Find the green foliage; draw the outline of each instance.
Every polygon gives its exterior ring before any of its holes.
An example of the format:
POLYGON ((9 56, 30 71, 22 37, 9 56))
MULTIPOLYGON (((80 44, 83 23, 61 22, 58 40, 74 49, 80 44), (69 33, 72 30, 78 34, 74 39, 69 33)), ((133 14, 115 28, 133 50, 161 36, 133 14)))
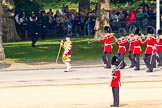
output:
MULTIPOLYGON (((63 4, 62 2, 57 3, 53 2, 54 3, 51 3, 47 5, 43 5, 43 7, 47 12, 50 8, 53 9, 54 14, 56 11, 57 10, 61 9, 63 4)), ((64 4, 69 6, 69 9, 76 9, 74 10, 78 11, 78 4, 73 3, 69 2, 67 2, 64 4)))
MULTIPOLYGON (((69 9, 73 9, 78 10, 78 6, 79 0, 14 0, 15 2, 16 7, 16 11, 21 11, 23 10, 29 13, 32 11, 38 11, 43 8, 46 10, 49 10, 47 9, 51 8, 55 11, 54 12, 58 9, 61 9, 62 5, 64 4, 69 6, 69 9)), ((120 9, 126 8, 130 9, 131 8, 137 8, 142 2, 142 0, 111 0, 111 9, 121 8, 120 9)), ((90 0, 91 4, 91 9, 94 9, 96 5, 97 1, 98 0, 90 0)), ((157 2, 154 0, 145 0, 146 3, 150 4, 154 4, 157 2)))
POLYGON ((33 0, 34 1, 30 0, 14 0, 15 4, 15 9, 16 13, 18 11, 24 11, 28 13, 31 13, 32 11, 37 12, 41 9, 42 9, 42 6, 33 0))
MULTIPOLYGON (((115 9, 119 8, 122 9, 127 8, 128 9, 135 8, 135 9, 139 7, 142 2, 142 0, 136 1, 138 0, 120 0, 122 1, 118 0, 113 0, 111 3, 111 9, 115 9)), ((150 5, 155 5, 156 4, 156 0, 145 0, 146 3, 150 5)))
POLYGON ((36 0, 34 1, 40 4, 44 4, 57 3, 65 3, 69 2, 74 3, 78 3, 80 1, 76 0, 36 0))
POLYGON ((97 0, 90 0, 91 3, 97 3, 97 0))

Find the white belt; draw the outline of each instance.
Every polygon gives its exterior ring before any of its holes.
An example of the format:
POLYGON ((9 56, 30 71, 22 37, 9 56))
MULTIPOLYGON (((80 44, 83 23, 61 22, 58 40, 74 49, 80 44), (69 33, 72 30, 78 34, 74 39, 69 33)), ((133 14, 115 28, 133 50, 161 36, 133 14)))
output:
POLYGON ((104 46, 107 46, 112 44, 104 44, 104 46))
POLYGON ((134 46, 134 48, 142 48, 139 46, 134 46))
POLYGON ((156 46, 162 46, 162 45, 157 44, 156 46))
POLYGON ((147 45, 147 47, 151 47, 152 49, 156 49, 155 44, 154 46, 152 45, 147 45))
POLYGON ((119 46, 121 49, 121 47, 125 48, 125 46, 119 46))
POLYGON ((153 45, 147 45, 147 47, 153 47, 153 45))

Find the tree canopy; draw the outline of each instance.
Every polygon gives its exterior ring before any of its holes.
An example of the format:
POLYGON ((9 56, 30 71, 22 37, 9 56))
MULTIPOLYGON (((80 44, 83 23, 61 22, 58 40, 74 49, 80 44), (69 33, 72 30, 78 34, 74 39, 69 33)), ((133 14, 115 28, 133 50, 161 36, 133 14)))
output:
POLYGON ((31 11, 38 12, 41 8, 42 10, 42 6, 34 0, 14 0, 15 4, 15 9, 16 13, 18 11, 24 11, 28 13, 33 12, 31 11))
MULTIPOLYGON (((58 5, 57 7, 58 3, 60 7, 60 3, 63 3, 61 4, 65 3, 76 4, 76 3, 78 4, 80 0, 14 0, 16 8, 14 9, 17 11, 22 11, 22 10, 27 12, 36 11, 37 11, 49 5, 50 6, 52 4, 51 8, 52 7, 56 7, 57 9, 58 5)), ((128 8, 132 8, 132 7, 134 8, 138 6, 139 6, 139 4, 143 1, 141 0, 140 1, 134 0, 111 0, 111 7, 113 7, 113 9, 116 8, 123 8, 127 7, 128 8), (124 5, 119 5, 122 4, 124 5)), ((156 0, 143 0, 147 3, 150 4, 155 4, 156 2, 156 0)), ((90 0, 90 1, 92 4, 97 3, 98 0, 90 0)))

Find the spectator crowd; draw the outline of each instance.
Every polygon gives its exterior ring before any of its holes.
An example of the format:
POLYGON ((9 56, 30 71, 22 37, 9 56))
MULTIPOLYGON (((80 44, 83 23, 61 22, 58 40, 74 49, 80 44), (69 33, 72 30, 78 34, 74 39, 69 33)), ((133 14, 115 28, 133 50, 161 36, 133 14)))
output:
POLYGON ((71 10, 69 11, 68 5, 65 6, 63 5, 61 10, 56 10, 56 11, 55 15, 52 10, 50 8, 48 12, 45 12, 45 10, 40 10, 38 13, 32 12, 31 15, 27 15, 24 11, 16 13, 15 18, 16 25, 18 33, 21 38, 21 40, 25 40, 29 37, 27 36, 31 36, 37 33, 41 39, 45 39, 47 37, 51 38, 58 37, 62 37, 68 34, 74 35, 77 36, 86 36, 93 35, 95 31, 93 29, 95 25, 96 15, 94 11, 86 13, 84 12, 76 12, 75 10, 71 10))
POLYGON ((149 6, 144 0, 143 1, 137 9, 122 9, 124 10, 120 9, 112 10, 110 13, 110 22, 111 26, 115 28, 117 24, 121 23, 120 28, 121 26, 124 27, 128 27, 133 23, 135 24, 133 25, 139 26, 142 30, 145 26, 150 25, 154 27, 155 27, 156 21, 156 6, 152 5, 153 6, 149 6))
MULTIPOLYGON (((62 37, 68 34, 70 34, 76 36, 87 36, 96 34, 94 28, 96 19, 96 15, 95 11, 87 12, 89 13, 81 12, 83 11, 78 12, 75 10, 69 10, 68 5, 63 5, 61 10, 56 10, 56 14, 55 12, 54 14, 51 8, 47 13, 45 10, 41 10, 37 13, 33 12, 29 15, 27 15, 24 11, 15 13, 15 17, 16 27, 21 40, 25 40, 30 36, 37 34, 41 39, 58 37, 62 37)), ((154 6, 150 6, 146 3, 143 1, 140 6, 136 9, 126 9, 120 10, 122 9, 111 10, 110 13, 110 25, 112 29, 115 28, 119 29, 116 25, 122 22, 127 26, 129 26, 134 22, 138 23, 141 26, 145 26, 143 22, 147 22, 147 23, 151 22, 155 23, 156 17, 156 7, 154 6)))

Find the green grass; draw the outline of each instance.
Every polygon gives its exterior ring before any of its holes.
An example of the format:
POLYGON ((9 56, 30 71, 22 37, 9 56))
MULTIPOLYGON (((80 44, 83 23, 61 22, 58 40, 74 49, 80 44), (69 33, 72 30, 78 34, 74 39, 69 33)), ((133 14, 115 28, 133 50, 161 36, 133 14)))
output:
MULTIPOLYGON (((6 61, 22 62, 26 62, 43 61, 55 61, 56 59, 59 48, 60 41, 65 38, 57 38, 57 39, 39 40, 38 41, 35 48, 31 47, 31 41, 19 42, 15 42, 5 43, 3 44, 5 52, 6 57, 6 61)), ((103 49, 103 45, 98 42, 94 42, 93 44, 88 45, 87 43, 89 39, 92 39, 92 37, 84 37, 74 38, 74 37, 70 40, 72 40, 73 46, 73 53, 72 58, 73 60, 86 59, 97 59, 101 58, 101 54, 103 49)), ((115 43, 113 46, 113 50, 112 55, 117 55, 117 47, 115 43)), ((60 54, 60 56, 59 60, 61 60, 61 56, 62 54, 60 54)), ((61 53, 63 52, 63 48, 61 51, 61 53)), ((127 55, 129 53, 126 53, 126 57, 127 55)), ((128 46, 127 44, 127 48, 128 50, 128 46)))
MULTIPOLYGON (((56 10, 61 10, 62 9, 62 5, 63 3, 62 2, 58 3, 52 2, 54 3, 48 4, 45 5, 44 3, 43 8, 44 8, 46 12, 48 12, 50 8, 51 8, 54 13, 56 13, 56 10)), ((74 9, 77 11, 78 11, 78 2, 77 4, 69 2, 66 2, 65 5, 68 5, 69 9, 69 10, 74 9)))
MULTIPOLYGON (((52 61, 56 59, 59 48, 60 41, 64 38, 59 38, 57 39, 39 40, 38 41, 36 44, 37 47, 33 48, 32 46, 31 48, 31 41, 19 42, 17 42, 3 43, 4 48, 6 57, 7 62, 8 61, 13 61, 17 62, 26 61, 52 61)), ((72 38, 73 46, 73 59, 77 59, 92 58, 96 58, 99 54, 100 56, 100 49, 101 45, 99 44, 95 46, 96 48, 96 50, 95 51, 93 45, 88 45, 87 42, 90 39, 86 37, 87 38, 72 38)), ((62 48, 61 52, 64 50, 62 48)), ((61 54, 60 55, 60 60, 61 58, 61 54)))

